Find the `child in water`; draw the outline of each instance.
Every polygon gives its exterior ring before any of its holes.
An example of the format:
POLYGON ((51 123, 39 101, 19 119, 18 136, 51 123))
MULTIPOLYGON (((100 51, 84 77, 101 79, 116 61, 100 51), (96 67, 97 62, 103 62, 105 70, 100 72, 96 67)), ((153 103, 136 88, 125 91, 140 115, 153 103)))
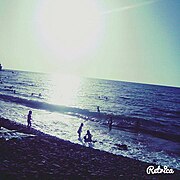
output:
POLYGON ((87 142, 92 142, 92 136, 89 130, 87 130, 87 133, 84 137, 84 141, 87 142))
POLYGON ((32 112, 31 110, 30 110, 27 116, 27 121, 28 125, 26 126, 31 127, 31 123, 32 117, 31 118, 32 112))
POLYGON ((80 139, 81 137, 82 130, 83 124, 82 122, 77 132, 79 137, 80 139))

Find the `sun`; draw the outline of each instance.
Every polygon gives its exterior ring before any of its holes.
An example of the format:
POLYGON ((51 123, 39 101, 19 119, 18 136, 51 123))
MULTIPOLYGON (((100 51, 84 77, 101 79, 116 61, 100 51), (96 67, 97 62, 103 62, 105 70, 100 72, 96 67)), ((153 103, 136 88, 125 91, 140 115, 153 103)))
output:
POLYGON ((100 39, 103 33, 103 20, 101 14, 101 9, 99 4, 97 4, 97 1, 91 0, 92 1, 86 0, 44 0, 39 3, 37 10, 36 17, 36 25, 39 39, 42 43, 43 48, 44 48, 60 59, 71 61, 77 60, 89 54, 99 45, 100 39))

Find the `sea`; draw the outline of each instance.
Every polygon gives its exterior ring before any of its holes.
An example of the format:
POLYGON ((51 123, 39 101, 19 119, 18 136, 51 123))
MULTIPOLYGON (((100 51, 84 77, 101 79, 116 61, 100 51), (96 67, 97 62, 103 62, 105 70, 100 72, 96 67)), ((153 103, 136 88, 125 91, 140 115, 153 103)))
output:
POLYGON ((32 112, 32 127, 43 132, 71 142, 79 144, 111 153, 138 160, 164 166, 168 166, 169 168, 180 169, 180 88, 164 86, 118 81, 79 77, 70 75, 65 75, 54 73, 49 74, 10 70, 0 71, 0 116, 22 124, 27 125, 27 114, 30 109, 32 112), (94 143, 84 143, 83 138, 88 130, 90 130, 94 143), (77 130, 82 122, 84 125, 82 129, 82 138, 78 138, 77 130), (113 122, 111 131, 109 128, 108 121, 111 117, 113 122), (99 106, 100 112, 97 111, 97 106, 99 106), (122 147, 121 145, 127 146, 127 149, 122 147))

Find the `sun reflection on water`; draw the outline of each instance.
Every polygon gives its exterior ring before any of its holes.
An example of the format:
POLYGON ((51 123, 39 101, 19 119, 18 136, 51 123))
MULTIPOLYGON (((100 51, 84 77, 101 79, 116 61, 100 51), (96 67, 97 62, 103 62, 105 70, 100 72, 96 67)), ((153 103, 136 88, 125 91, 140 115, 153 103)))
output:
POLYGON ((48 102, 55 104, 62 105, 70 106, 74 106, 76 103, 78 99, 77 97, 82 85, 82 79, 79 77, 71 75, 68 75, 55 73, 49 75, 49 84, 48 84, 50 92, 48 92, 48 102))

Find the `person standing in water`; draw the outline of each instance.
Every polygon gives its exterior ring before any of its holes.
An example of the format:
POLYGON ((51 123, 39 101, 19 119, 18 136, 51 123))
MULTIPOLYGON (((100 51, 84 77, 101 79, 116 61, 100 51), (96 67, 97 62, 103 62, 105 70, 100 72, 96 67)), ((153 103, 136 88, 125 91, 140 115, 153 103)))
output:
POLYGON ((32 112, 31 110, 30 110, 27 116, 27 121, 28 125, 26 126, 31 127, 31 123, 32 117, 31 118, 32 112))
POLYGON ((82 130, 83 124, 82 122, 77 132, 79 137, 80 139, 81 137, 82 130))
POLYGON ((101 107, 97 106, 97 112, 100 113, 100 108, 101 107))
POLYGON ((108 122, 109 129, 109 133, 111 131, 112 127, 112 122, 113 124, 112 117, 111 115, 108 122))

